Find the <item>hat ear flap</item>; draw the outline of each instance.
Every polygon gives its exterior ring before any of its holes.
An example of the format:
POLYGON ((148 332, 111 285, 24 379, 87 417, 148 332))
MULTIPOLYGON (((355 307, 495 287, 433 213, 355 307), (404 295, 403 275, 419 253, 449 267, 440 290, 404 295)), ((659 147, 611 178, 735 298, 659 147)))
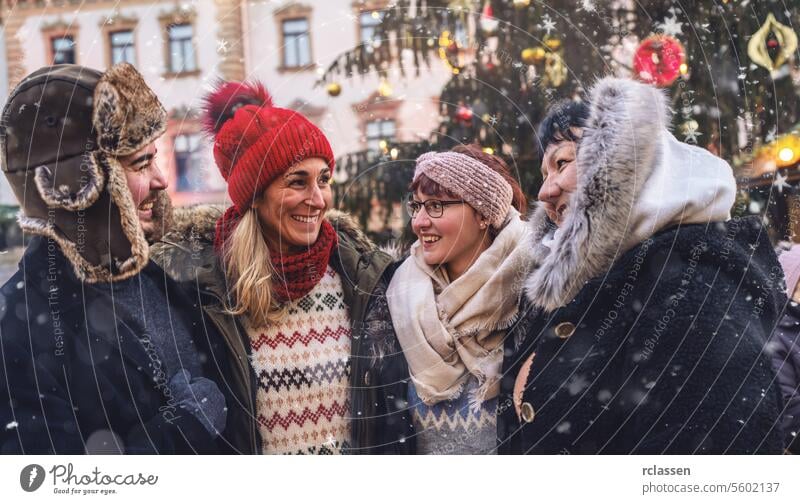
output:
POLYGON ((116 152, 121 140, 122 132, 122 127, 125 121, 124 112, 120 106, 120 96, 118 92, 111 83, 101 80, 95 89, 94 96, 93 124, 96 130, 98 142, 101 149, 107 152, 116 152))
POLYGON ((86 165, 82 164, 79 169, 81 173, 77 176, 70 175, 66 178, 73 180, 81 180, 82 186, 76 191, 72 191, 68 184, 57 184, 55 177, 50 167, 43 165, 36 168, 34 179, 37 189, 42 199, 48 206, 60 208, 72 212, 84 210, 96 202, 105 184, 105 177, 92 156, 88 164, 88 170, 83 169, 86 165))

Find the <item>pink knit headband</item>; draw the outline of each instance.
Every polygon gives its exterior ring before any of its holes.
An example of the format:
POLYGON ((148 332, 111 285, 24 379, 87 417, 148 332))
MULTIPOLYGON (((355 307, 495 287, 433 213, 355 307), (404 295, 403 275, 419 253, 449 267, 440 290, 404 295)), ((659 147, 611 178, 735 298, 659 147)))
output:
POLYGON ((414 180, 423 174, 450 192, 461 198, 479 213, 488 220, 491 225, 498 229, 502 225, 510 208, 513 197, 513 191, 511 186, 500 174, 476 159, 463 154, 452 152, 429 152, 422 155, 417 159, 414 180))

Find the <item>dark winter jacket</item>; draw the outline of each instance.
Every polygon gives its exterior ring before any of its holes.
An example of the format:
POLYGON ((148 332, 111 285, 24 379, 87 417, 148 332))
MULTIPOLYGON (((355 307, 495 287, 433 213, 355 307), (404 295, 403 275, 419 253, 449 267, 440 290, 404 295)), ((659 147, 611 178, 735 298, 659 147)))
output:
MULTIPOLYGON (((109 296, 79 280, 57 245, 43 237, 34 237, 20 262, 20 269, 1 289, 0 326, 0 453, 38 453, 79 454, 88 452, 141 453, 215 453, 232 449, 226 439, 212 437, 196 418, 170 400, 158 362, 138 338, 134 323, 113 310, 109 296)), ((223 382, 218 364, 229 360, 218 336, 211 331, 202 331, 190 312, 190 302, 158 266, 150 262, 140 274, 148 275, 170 301, 169 317, 181 317, 184 325, 205 336, 196 338, 195 344, 206 365, 204 375, 219 384, 223 382)))
POLYGON ((386 296, 386 291, 393 275, 400 262, 396 262, 387 267, 383 276, 374 293, 366 314, 364 335, 365 341, 362 362, 366 369, 364 382, 370 388, 357 394, 359 402, 373 401, 377 407, 372 418, 354 420, 354 430, 369 433, 360 437, 370 442, 361 442, 359 453, 368 454, 416 454, 417 447, 413 419, 413 409, 408 400, 408 390, 410 377, 408 366, 394 330, 386 296))
POLYGON ((800 305, 794 301, 790 301, 770 341, 769 348, 771 352, 773 365, 776 370, 780 386, 785 402, 782 426, 783 426, 787 449, 794 454, 800 454, 800 409, 800 305))
MULTIPOLYGON (((379 303, 388 282, 384 275, 392 259, 378 250, 346 215, 331 210, 327 216, 338 233, 339 243, 329 263, 341 276, 345 299, 350 312, 352 341, 350 369, 352 424, 352 453, 407 453, 414 449, 403 430, 404 425, 396 411, 398 407, 394 398, 405 393, 403 383, 379 383, 374 371, 371 346, 365 343, 379 337, 389 318, 383 316, 375 303, 379 303)), ((249 363, 250 348, 249 339, 238 318, 225 313, 224 307, 228 294, 223 269, 213 248, 214 224, 223 211, 222 207, 205 205, 183 210, 176 209, 174 230, 151 249, 152 258, 172 277, 191 291, 199 309, 203 310, 207 319, 222 333, 233 356, 234 373, 233 388, 238 401, 249 413, 246 424, 239 427, 250 439, 250 453, 261 453, 261 443, 256 422, 255 394, 256 378, 249 363)))
POLYGON ((605 275, 591 279, 569 304, 548 314, 534 311, 515 329, 514 337, 507 339, 501 418, 497 421, 500 453, 556 454, 632 453, 647 454, 678 453, 782 453, 783 436, 780 424, 781 397, 764 344, 779 315, 782 299, 777 287, 782 275, 764 231, 756 220, 742 219, 734 232, 720 224, 687 226, 665 230, 624 254, 605 275), (519 418, 513 405, 512 391, 522 362, 533 353, 533 362, 521 396, 519 418))
POLYGON ((629 80, 607 78, 596 83, 589 95, 589 116, 584 123, 575 161, 577 183, 557 228, 541 206, 530 217, 532 260, 525 287, 528 314, 506 341, 501 419, 498 426, 500 453, 684 453, 781 453, 783 449, 781 418, 782 398, 765 344, 785 303, 780 266, 758 218, 729 218, 736 191, 731 167, 702 148, 679 142, 668 130, 669 116, 666 96, 655 88, 629 80), (531 362, 527 374, 522 364, 531 362))

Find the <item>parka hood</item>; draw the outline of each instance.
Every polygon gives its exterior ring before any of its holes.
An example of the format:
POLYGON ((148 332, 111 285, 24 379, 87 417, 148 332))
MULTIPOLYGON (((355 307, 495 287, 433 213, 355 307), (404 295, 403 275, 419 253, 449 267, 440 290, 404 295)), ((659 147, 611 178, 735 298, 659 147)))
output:
MULTIPOLYGON (((224 213, 225 205, 202 204, 188 207, 177 207, 172 210, 171 227, 158 243, 151 247, 151 259, 161 266, 168 274, 178 281, 195 280, 199 271, 212 269, 218 260, 213 249, 216 222, 224 213)), ((343 243, 354 248, 360 255, 377 251, 375 244, 366 236, 352 217, 345 213, 337 210, 329 210, 325 216, 333 226, 343 243)))
POLYGON ((589 93, 590 112, 577 147, 577 189, 569 201, 565 221, 559 228, 549 219, 542 205, 537 205, 529 221, 532 252, 532 264, 525 288, 528 299, 538 308, 551 311, 570 302, 587 281, 604 273, 622 254, 661 230, 674 226, 724 221, 730 218, 730 211, 735 199, 736 186, 731 167, 723 160, 699 147, 679 142, 669 130, 671 116, 666 95, 652 86, 626 79, 604 78, 597 82, 589 93))

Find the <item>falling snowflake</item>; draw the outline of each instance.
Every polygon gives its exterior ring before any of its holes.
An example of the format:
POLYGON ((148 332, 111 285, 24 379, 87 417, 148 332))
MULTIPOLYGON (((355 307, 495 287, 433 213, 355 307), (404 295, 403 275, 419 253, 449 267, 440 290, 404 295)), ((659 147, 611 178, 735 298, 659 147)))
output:
POLYGON ((587 12, 595 12, 597 11, 597 7, 594 2, 594 0, 581 0, 581 5, 580 10, 583 10, 587 12))
POLYGON ((228 45, 229 47, 228 41, 223 39, 224 40, 218 40, 217 43, 217 52, 223 54, 228 52, 228 45))
POLYGON ((325 446, 329 446, 327 447, 334 448, 336 445, 336 441, 332 433, 328 433, 326 440, 323 444, 325 446))
POLYGON ((569 382, 567 386, 569 394, 573 396, 578 394, 582 392, 589 384, 588 380, 584 376, 580 375, 573 375, 569 382))

